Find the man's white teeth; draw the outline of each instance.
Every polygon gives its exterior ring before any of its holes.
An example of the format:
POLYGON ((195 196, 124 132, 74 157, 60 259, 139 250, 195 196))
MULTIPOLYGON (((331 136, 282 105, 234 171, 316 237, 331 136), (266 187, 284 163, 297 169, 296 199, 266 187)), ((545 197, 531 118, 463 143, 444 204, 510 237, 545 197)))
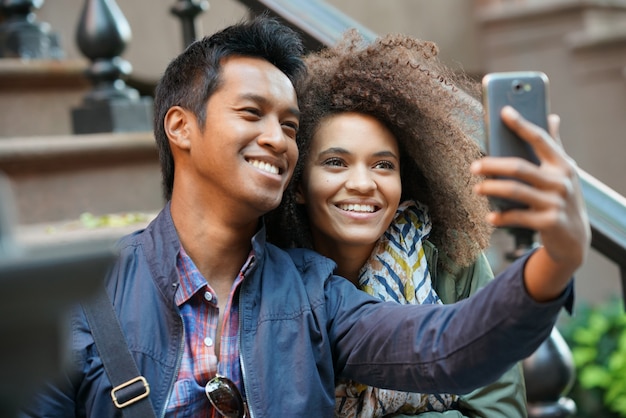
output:
POLYGON ((375 209, 373 205, 359 204, 342 204, 344 205, 339 205, 339 208, 345 211, 362 212, 370 212, 368 213, 374 212, 375 209))
POLYGON ((253 166, 263 171, 265 171, 273 174, 277 174, 279 173, 279 169, 275 166, 268 163, 256 160, 254 160, 250 162, 253 166))

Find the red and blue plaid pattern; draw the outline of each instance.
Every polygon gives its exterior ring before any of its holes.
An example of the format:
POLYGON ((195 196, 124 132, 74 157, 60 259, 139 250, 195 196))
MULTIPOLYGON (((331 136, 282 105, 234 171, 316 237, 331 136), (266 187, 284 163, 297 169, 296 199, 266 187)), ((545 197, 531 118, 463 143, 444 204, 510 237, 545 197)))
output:
POLYGON ((176 292, 175 301, 180 311, 183 322, 185 335, 182 359, 176 381, 167 406, 166 414, 167 418, 180 417, 215 417, 219 416, 213 409, 205 393, 205 384, 218 373, 231 379, 244 395, 239 356, 238 328, 239 324, 239 309, 237 292, 247 270, 254 260, 252 251, 234 282, 226 306, 223 318, 219 359, 215 353, 215 340, 217 332, 219 313, 217 296, 182 247, 176 262, 181 283, 176 292))

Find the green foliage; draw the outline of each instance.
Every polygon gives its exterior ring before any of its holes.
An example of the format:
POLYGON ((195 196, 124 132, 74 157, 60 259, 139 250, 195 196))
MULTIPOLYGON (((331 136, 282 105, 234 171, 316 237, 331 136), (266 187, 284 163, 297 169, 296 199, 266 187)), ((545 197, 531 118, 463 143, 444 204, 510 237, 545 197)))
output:
POLYGON ((85 228, 89 228, 116 227, 128 226, 139 222, 143 222, 149 219, 146 214, 134 212, 133 213, 113 214, 109 214, 97 216, 87 212, 80 215, 80 221, 85 228))
POLYGON ((576 315, 558 327, 571 350, 577 373, 577 379, 570 395, 577 405, 579 418, 606 417, 626 417, 626 316, 622 300, 615 298, 603 304, 595 306, 581 306, 576 315))

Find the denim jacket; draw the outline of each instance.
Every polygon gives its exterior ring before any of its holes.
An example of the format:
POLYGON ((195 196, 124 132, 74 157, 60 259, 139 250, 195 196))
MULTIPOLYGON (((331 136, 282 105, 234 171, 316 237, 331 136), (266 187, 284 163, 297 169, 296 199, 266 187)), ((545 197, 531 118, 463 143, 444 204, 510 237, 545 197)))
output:
MULTIPOLYGON (((335 263, 311 251, 299 249, 286 252, 265 242, 265 231, 263 226, 251 241, 256 259, 254 270, 242 284, 240 295, 240 352, 244 384, 252 418, 287 416, 333 417, 335 377, 348 378, 374 386, 386 386, 403 391, 465 393, 495 380, 517 361, 530 355, 550 333, 561 308, 571 297, 572 285, 557 299, 548 303, 537 303, 526 294, 522 276, 524 259, 517 262, 473 297, 473 304, 465 301, 450 305, 403 305, 381 302, 357 289, 348 280, 332 275, 335 263)), ((176 378, 184 341, 182 321, 174 297, 178 282, 175 260, 180 246, 168 205, 147 228, 123 238, 120 243, 120 257, 106 280, 106 286, 139 369, 150 385, 150 399, 158 417, 162 417, 176 378)), ((82 310, 77 310, 72 319, 71 337, 73 369, 30 402, 24 416, 51 417, 121 417, 110 397, 111 386, 103 367, 82 310)))

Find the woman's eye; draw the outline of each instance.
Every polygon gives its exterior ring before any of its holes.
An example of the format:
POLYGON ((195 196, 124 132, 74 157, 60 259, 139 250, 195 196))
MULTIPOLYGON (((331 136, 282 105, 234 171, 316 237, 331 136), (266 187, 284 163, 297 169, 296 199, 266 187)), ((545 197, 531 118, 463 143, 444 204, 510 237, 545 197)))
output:
POLYGON ((381 162, 377 162, 374 167, 376 168, 388 170, 392 170, 395 169, 395 164, 389 161, 379 161, 381 162))
POLYGON ((336 167, 340 167, 345 165, 343 161, 339 158, 330 158, 328 159, 323 161, 322 165, 327 166, 336 167))

